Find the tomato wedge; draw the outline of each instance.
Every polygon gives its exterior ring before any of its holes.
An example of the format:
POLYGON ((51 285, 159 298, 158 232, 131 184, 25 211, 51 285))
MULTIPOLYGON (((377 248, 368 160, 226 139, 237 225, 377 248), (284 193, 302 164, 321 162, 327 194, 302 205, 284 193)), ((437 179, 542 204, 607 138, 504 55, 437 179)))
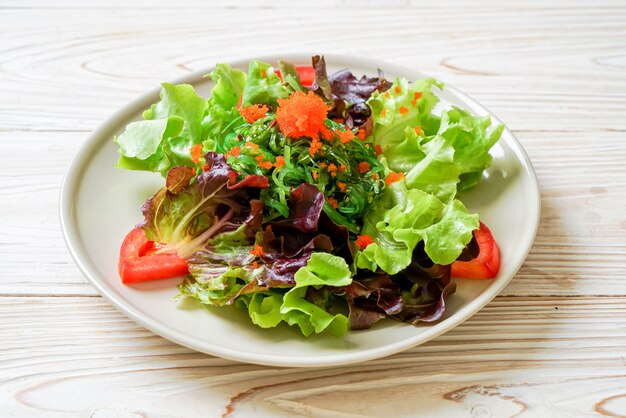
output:
MULTIPOLYGON (((302 85, 307 87, 312 85, 315 80, 315 69, 311 66, 295 66, 296 70, 300 77, 300 82, 302 85)), ((279 70, 275 70, 275 72, 282 80, 282 76, 279 70)))
POLYGON ((451 276, 457 278, 480 279, 487 279, 494 278, 497 274, 500 268, 500 252, 491 232, 481 221, 479 229, 473 232, 479 248, 478 256, 474 259, 469 261, 455 261, 452 265, 451 276))
POLYGON ((183 259, 179 257, 175 251, 162 253, 158 253, 159 244, 152 241, 148 240, 144 232, 141 228, 133 228, 125 238, 120 249, 119 264, 119 273, 123 283, 131 283, 171 278, 181 276, 188 274, 188 269, 187 262, 183 259))

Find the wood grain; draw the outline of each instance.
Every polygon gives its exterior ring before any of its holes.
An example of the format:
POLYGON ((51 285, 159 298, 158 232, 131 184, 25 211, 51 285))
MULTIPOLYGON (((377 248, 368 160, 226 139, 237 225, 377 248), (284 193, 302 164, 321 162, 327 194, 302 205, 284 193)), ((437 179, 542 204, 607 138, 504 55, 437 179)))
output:
POLYGON ((0 318, 3 346, 0 367, 0 393, 5 393, 3 413, 9 415, 31 412, 80 416, 109 412, 127 416, 196 416, 207 410, 213 416, 228 412, 227 416, 388 416, 386 411, 393 410, 395 416, 414 416, 417 410, 425 416, 509 416, 525 411, 521 416, 594 416, 594 408, 618 415, 626 406, 626 366, 623 349, 626 344, 626 298, 534 298, 500 297, 460 327, 422 346, 388 358, 348 367, 309 369, 285 369, 239 364, 195 353, 155 336, 129 321, 100 299, 79 297, 41 298, 0 298, 0 310, 7 313, 0 318), (63 396, 70 392, 74 400, 69 404, 63 396), (374 403, 362 403, 367 398, 378 400, 374 403))
POLYGON ((626 417, 626 193, 626 3, 618 0, 589 1, 531 0, 522 3, 485 0, 480 2, 397 0, 323 0, 311 7, 311 2, 254 0, 203 2, 192 0, 85 1, 0 0, 0 291, 0 417, 269 416, 361 417, 386 416, 464 417, 626 417), (309 51, 369 56, 422 70, 462 89, 489 108, 516 133, 533 161, 542 191, 542 218, 536 242, 517 276, 498 298, 462 326, 422 346, 388 358, 348 367, 302 370, 243 365, 189 351, 148 332, 119 314, 88 285, 66 251, 58 222, 58 190, 67 165, 90 131, 126 102, 163 81, 225 61, 259 55, 309 51))

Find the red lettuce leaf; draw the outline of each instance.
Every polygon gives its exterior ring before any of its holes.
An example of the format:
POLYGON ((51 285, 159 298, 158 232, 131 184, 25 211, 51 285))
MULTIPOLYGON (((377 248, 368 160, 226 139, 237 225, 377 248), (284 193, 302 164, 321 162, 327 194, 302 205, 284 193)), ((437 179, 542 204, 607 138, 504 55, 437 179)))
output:
POLYGON ((312 65, 314 69, 315 73, 315 81, 311 87, 314 92, 320 96, 324 98, 327 102, 332 103, 333 101, 333 96, 327 73, 326 64, 323 56, 316 55, 312 57, 312 65))
POLYGON ((387 274, 381 274, 372 278, 356 280, 345 288, 345 294, 350 310, 350 317, 349 315, 351 329, 365 329, 370 327, 384 317, 397 314, 402 310, 403 302, 399 287, 387 274))
POLYGON ((351 329, 363 329, 368 328, 386 316, 391 316, 406 322, 416 324, 420 322, 432 322, 441 319, 445 310, 445 298, 454 292, 456 288, 455 283, 450 280, 450 266, 435 265, 425 254, 423 244, 415 249, 412 265, 398 274, 392 276, 382 273, 371 276, 362 276, 365 271, 359 271, 357 276, 351 284, 342 289, 350 309, 350 323, 351 329))
POLYGON ((315 72, 315 82, 312 87, 314 91, 328 102, 334 104, 329 113, 329 117, 336 118, 344 118, 346 126, 351 129, 355 127, 364 127, 367 135, 372 133, 371 110, 366 102, 375 91, 384 92, 392 86, 384 77, 382 71, 378 69, 378 77, 369 77, 364 75, 359 79, 347 68, 334 73, 328 76, 324 57, 314 56, 312 61, 315 72))
POLYGON ((294 229, 306 233, 313 233, 317 231, 320 217, 324 203, 324 197, 317 187, 310 184, 304 183, 292 191, 288 199, 288 204, 290 211, 289 218, 284 220, 276 221, 271 224, 273 229, 284 231, 286 232, 294 229))
POLYGON ((174 193, 164 186, 142 206, 144 221, 137 226, 142 228, 150 240, 165 244, 177 250, 182 257, 187 258, 200 250, 214 236, 222 232, 235 230, 246 221, 250 213, 256 213, 254 220, 258 228, 262 219, 262 203, 253 201, 259 197, 260 188, 268 187, 268 179, 262 176, 248 176, 237 182, 238 174, 227 165, 223 155, 210 152, 205 155, 208 169, 197 176, 195 183, 180 188, 186 177, 184 173, 172 173, 174 193), (257 207, 251 209, 251 204, 257 207))
POLYGON ((374 91, 379 91, 383 92, 389 89, 391 85, 386 80, 381 70, 378 70, 378 77, 368 77, 364 75, 359 79, 347 68, 331 74, 328 78, 333 96, 333 98, 343 100, 351 104, 363 103, 367 101, 374 91))
POLYGON ((402 272, 393 276, 393 280, 399 283, 402 289, 403 307, 401 312, 396 315, 401 320, 415 324, 419 322, 431 322, 441 319, 445 310, 445 297, 455 292, 457 286, 450 280, 451 266, 434 264, 427 256, 422 242, 414 250, 412 263, 402 272))
POLYGON ((267 273, 258 277, 242 289, 241 293, 246 293, 266 290, 273 287, 289 287, 295 285, 294 275, 300 267, 304 267, 313 252, 326 252, 335 254, 351 260, 352 256, 350 252, 348 231, 345 227, 334 224, 322 210, 324 199, 322 194, 315 186, 308 184, 302 184, 292 191, 288 201, 290 212, 289 218, 282 220, 271 222, 267 230, 256 234, 256 244, 262 248, 263 252, 260 258, 267 273))
POLYGON ((186 166, 177 166, 172 168, 167 172, 166 179, 166 186, 167 190, 174 194, 177 194, 189 185, 190 181, 196 176, 196 171, 192 167, 186 166))

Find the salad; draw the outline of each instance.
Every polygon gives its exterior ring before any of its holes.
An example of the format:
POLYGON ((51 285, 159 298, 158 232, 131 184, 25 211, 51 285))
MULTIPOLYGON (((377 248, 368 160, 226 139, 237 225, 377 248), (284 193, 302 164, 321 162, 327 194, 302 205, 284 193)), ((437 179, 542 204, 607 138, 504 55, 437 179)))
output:
POLYGON ((367 329, 385 317, 414 324, 436 321, 444 314, 446 297, 455 292, 453 277, 480 279, 495 278, 500 266, 500 253, 490 230, 456 198, 458 193, 476 186, 492 158, 488 152, 501 136, 503 125, 493 127, 489 117, 475 116, 457 107, 435 111, 442 83, 431 78, 386 80, 380 69, 376 77, 357 77, 348 68, 328 75, 324 58, 314 55, 311 66, 297 66, 279 61, 277 68, 260 61, 250 61, 247 73, 223 63, 208 75, 214 84, 209 98, 201 97, 191 85, 163 83, 159 101, 143 112, 143 120, 130 123, 115 140, 119 148, 118 168, 159 172, 166 182, 141 208, 144 219, 125 238, 120 249, 119 272, 124 284, 183 276, 177 298, 190 298, 209 306, 233 305, 248 312, 251 322, 265 329, 284 323, 298 327, 305 336, 325 332, 340 337, 350 330, 367 329))

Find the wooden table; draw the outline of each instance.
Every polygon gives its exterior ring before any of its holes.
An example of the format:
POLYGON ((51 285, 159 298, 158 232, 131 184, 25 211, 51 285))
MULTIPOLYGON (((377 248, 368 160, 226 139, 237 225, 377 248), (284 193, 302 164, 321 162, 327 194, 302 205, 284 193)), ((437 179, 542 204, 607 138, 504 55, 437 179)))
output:
POLYGON ((0 415, 53 417, 288 416, 561 417, 626 416, 626 3, 622 1, 575 2, 534 0, 527 2, 484 1, 471 5, 460 1, 364 0, 329 0, 297 3, 286 0, 197 1, 82 1, 4 0, 0 2, 0 296, 0 415), (115 110, 158 83, 224 61, 259 55, 306 51, 363 55, 419 69, 467 92, 498 115, 518 136, 534 163, 542 191, 542 218, 535 245, 519 273, 500 296, 460 327, 420 347, 381 360, 340 368, 288 369, 241 364, 193 352, 154 335, 121 315, 85 281, 65 247, 58 222, 58 192, 67 165, 90 131, 115 110))

